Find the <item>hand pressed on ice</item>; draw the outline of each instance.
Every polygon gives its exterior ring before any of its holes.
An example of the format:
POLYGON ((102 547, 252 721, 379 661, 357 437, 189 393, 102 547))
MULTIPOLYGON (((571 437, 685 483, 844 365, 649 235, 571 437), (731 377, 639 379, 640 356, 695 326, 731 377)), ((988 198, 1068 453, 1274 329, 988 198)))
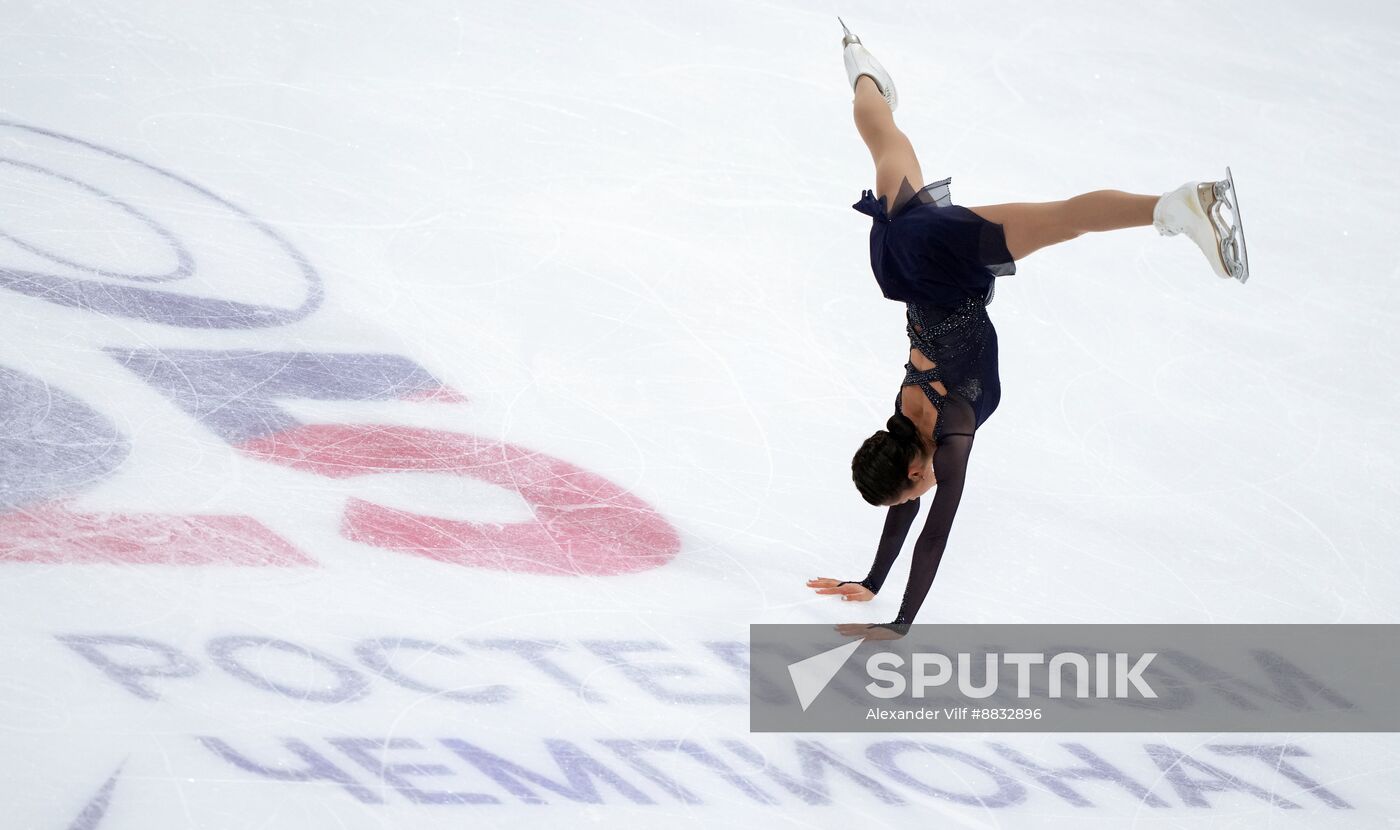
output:
POLYGON ((844 636, 853 637, 859 637, 870 640, 893 640, 902 638, 904 635, 896 631, 878 624, 871 624, 860 623, 856 624, 843 624, 835 626, 835 630, 844 636))
POLYGON ((871 601, 875 595, 869 589, 857 582, 847 582, 843 585, 840 581, 829 578, 818 578, 807 581, 807 586, 815 589, 816 593, 838 595, 845 601, 871 601))

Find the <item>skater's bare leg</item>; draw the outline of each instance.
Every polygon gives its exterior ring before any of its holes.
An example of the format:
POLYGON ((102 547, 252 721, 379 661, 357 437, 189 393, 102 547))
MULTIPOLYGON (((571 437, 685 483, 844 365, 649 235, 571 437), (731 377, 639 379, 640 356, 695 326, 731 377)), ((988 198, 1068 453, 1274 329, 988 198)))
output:
POLYGON ((1031 203, 1012 203, 968 208, 983 218, 1003 226, 1009 252, 1018 261, 1041 248, 1073 239, 1087 232, 1097 232, 1151 225, 1153 221, 1153 210, 1161 195, 1143 195, 1114 190, 1098 190, 1059 201, 1031 203))
POLYGON ((891 110, 870 76, 862 75, 856 82, 853 107, 856 126, 871 154, 876 167, 876 197, 886 196, 886 209, 892 213, 903 192, 905 198, 924 186, 921 168, 909 138, 895 124, 891 110), (907 179, 909 183, 908 193, 904 193, 903 182, 907 179))

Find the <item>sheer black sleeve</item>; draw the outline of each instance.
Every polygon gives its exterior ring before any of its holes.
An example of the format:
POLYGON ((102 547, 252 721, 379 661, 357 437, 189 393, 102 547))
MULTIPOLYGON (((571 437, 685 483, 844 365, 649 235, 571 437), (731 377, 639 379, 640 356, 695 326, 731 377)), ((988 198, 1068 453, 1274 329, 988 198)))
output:
POLYGON ((858 582, 874 594, 878 594, 893 564, 901 551, 909 530, 917 515, 921 501, 917 498, 888 508, 883 530, 877 548, 875 559, 867 576, 858 582))
MULTIPOLYGON (((956 433, 944 436, 935 453, 933 463, 937 484, 933 500, 925 526, 915 543, 910 575, 898 615, 893 622, 882 625, 904 635, 916 616, 930 588, 940 564, 963 492, 967 466, 974 438, 971 434, 956 433)), ((880 575, 881 581, 890 568, 887 563, 880 575)), ((873 576, 881 561, 877 555, 876 568, 871 569, 873 576)), ((890 565, 894 559, 892 554, 889 558, 890 565)))

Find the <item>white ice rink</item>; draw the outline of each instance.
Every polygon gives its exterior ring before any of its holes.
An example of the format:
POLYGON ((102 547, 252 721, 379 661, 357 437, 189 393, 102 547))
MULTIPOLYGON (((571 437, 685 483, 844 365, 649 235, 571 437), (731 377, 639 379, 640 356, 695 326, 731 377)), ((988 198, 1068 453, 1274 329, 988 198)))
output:
POLYGON ((949 548, 920 623, 1400 623, 1397 553, 1400 116, 1400 10, 1384 2, 890 3, 9 2, 0 5, 0 726, 0 828, 171 828, 1366 828, 1397 827, 1400 739, 1390 734, 751 735, 743 653, 750 623, 891 620, 908 570, 908 550, 875 603, 848 606, 803 587, 809 577, 863 577, 884 519, 850 484, 851 453, 888 418, 907 356, 902 305, 881 298, 867 259, 870 219, 850 208, 874 182, 841 60, 839 13, 897 80, 899 111, 929 182, 949 175, 958 205, 1051 200, 1104 188, 1156 194, 1233 168, 1254 271, 1247 285, 1214 277, 1191 242, 1143 228, 1083 237, 1024 259, 988 308, 1000 336, 1002 404, 980 433, 949 548), (1049 783, 1009 760, 1008 749, 1051 769, 1101 763, 1152 792, 1152 802, 1107 779, 1049 783))

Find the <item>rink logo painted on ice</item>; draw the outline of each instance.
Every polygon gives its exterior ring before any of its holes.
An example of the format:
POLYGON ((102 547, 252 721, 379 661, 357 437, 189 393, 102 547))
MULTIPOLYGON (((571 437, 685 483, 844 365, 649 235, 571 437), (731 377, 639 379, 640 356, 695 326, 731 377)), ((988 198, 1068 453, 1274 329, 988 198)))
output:
POLYGON ((69 826, 69 830, 95 830, 106 815, 111 803, 115 789, 125 764, 124 761, 107 779, 84 805, 74 821, 69 826))
MULTIPOLYGON (((191 752, 180 757, 191 777, 317 789, 365 805, 431 805, 445 809, 500 804, 722 805, 884 807, 937 804, 996 809, 1033 805, 1087 809, 1134 804, 1160 809, 1240 808, 1261 803, 1278 810, 1355 808, 1315 767, 1314 754, 1296 743, 1221 741, 1179 749, 1164 741, 1117 745, 1102 751, 1077 741, 1021 748, 997 739, 953 744, 895 735, 834 748, 808 736, 761 736, 762 743, 714 736, 627 735, 534 737, 524 742, 468 729, 410 732, 397 727, 391 736, 364 729, 310 736, 197 733, 186 737, 191 752)), ((622 640, 433 639, 393 636, 337 641, 327 647, 255 633, 228 634, 196 643, 177 643, 116 633, 72 632, 56 635, 56 642, 94 670, 97 682, 138 708, 172 706, 186 712, 194 701, 226 700, 252 711, 273 713, 278 702, 294 707, 297 723, 321 710, 345 712, 347 723, 362 724, 370 698, 397 711, 406 706, 422 707, 432 723, 480 724, 514 706, 549 707, 583 698, 592 708, 654 706, 718 712, 747 703, 741 686, 751 678, 747 643, 723 640, 692 643, 622 640)), ((1215 673, 1184 656, 1167 655, 1188 679, 1187 693, 1234 698, 1235 690, 1207 682, 1215 673)), ((100 816, 109 798, 112 777, 84 814, 100 816)), ((168 770, 173 743, 164 743, 161 765, 168 770)))
MULTIPOLYGON (((505 524, 442 518, 351 496, 344 507, 340 533, 346 539, 455 565, 537 573, 605 575, 637 571, 665 564, 680 550, 677 531, 652 506, 602 476, 536 450, 467 433, 384 424, 301 423, 282 404, 291 400, 463 403, 466 399, 406 357, 390 354, 222 349, 110 348, 110 357, 242 455, 336 480, 390 473, 429 473, 476 479, 517 493, 531 509, 533 519, 505 524)), ((188 329, 265 329, 305 319, 323 302, 323 281, 304 255, 274 228, 202 186, 169 171, 97 144, 26 125, 0 122, 0 181, 41 207, 46 200, 83 215, 81 225, 99 230, 46 243, 43 228, 16 227, 25 212, 13 210, 0 225, 0 286, 33 298, 110 317, 123 317, 188 329), (101 247, 117 231, 147 241, 134 261, 130 252, 101 247), (276 295, 282 302, 269 304, 260 294, 276 295)), ((227 515, 85 514, 69 509, 66 499, 117 471, 132 447, 111 421, 75 394, 13 368, 0 366, 0 410, 12 436, 0 452, 0 562, 277 566, 313 566, 316 560, 252 517, 227 515)))

